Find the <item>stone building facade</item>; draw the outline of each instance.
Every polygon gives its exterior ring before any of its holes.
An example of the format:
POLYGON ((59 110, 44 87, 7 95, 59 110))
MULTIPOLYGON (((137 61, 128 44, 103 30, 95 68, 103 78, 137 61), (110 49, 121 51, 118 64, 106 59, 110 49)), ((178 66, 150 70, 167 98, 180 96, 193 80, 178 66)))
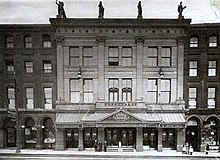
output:
POLYGON ((56 141, 55 150, 62 150, 73 148, 80 150, 93 148, 95 143, 102 143, 102 149, 107 145, 107 151, 136 151, 140 152, 145 150, 154 149, 161 151, 166 148, 180 150, 185 140, 185 104, 183 99, 184 69, 184 55, 185 41, 189 30, 191 19, 75 19, 69 18, 65 19, 53 18, 50 20, 52 27, 56 29, 55 37, 56 41, 57 69, 57 95, 58 99, 56 103, 56 141))
POLYGON ((55 132, 54 124, 55 122, 55 112, 56 90, 56 82, 57 84, 56 75, 57 74, 56 67, 56 49, 54 41, 54 31, 51 25, 37 24, 39 25, 20 24, 22 25, 0 25, 0 88, 1 92, 0 101, 0 147, 16 147, 16 120, 15 122, 16 114, 16 107, 18 108, 19 120, 20 144, 22 148, 34 148, 38 149, 47 148, 54 148, 55 132))
POLYGON ((219 87, 220 77, 219 72, 220 68, 219 64, 220 60, 219 34, 220 36, 219 27, 220 26, 218 23, 212 24, 192 24, 190 27, 190 32, 188 36, 188 42, 187 47, 185 50, 185 70, 184 75, 185 79, 184 88, 184 97, 188 111, 186 114, 187 125, 186 132, 186 140, 192 144, 194 149, 200 151, 204 151, 205 145, 209 144, 211 149, 218 150, 219 140, 220 135, 219 116, 219 112, 220 92, 219 87))

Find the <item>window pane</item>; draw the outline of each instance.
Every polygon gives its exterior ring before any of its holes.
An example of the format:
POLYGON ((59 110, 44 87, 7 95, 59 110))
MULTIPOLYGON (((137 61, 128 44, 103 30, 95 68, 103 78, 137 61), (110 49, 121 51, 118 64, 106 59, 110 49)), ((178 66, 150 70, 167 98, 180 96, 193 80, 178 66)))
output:
POLYGON ((7 72, 14 72, 15 71, 14 68, 14 62, 12 61, 6 61, 6 66, 7 72))
POLYGON ((217 89, 213 88, 208 88, 208 108, 215 108, 215 101, 216 91, 215 90, 217 89))
POLYGON ((70 47, 69 55, 70 61, 70 65, 73 66, 79 66, 79 57, 80 59, 79 54, 79 47, 70 47))
POLYGON ((216 61, 209 61, 209 67, 208 72, 208 76, 216 76, 216 61))
POLYGON ((80 92, 74 91, 76 92, 70 92, 70 102, 73 103, 79 103, 80 101, 80 92))
POLYGON ((48 48, 52 47, 51 46, 51 39, 49 35, 45 35, 42 37, 43 41, 43 47, 48 48))
POLYGON ((190 61, 190 62, 189 66, 190 64, 189 69, 189 76, 197 76, 197 68, 198 70, 197 65, 197 61, 190 61))
POLYGON ((25 36, 25 48, 32 48, 32 37, 27 36, 26 38, 25 36))
POLYGON ((93 48, 91 47, 84 47, 83 50, 83 65, 88 66, 93 65, 93 48))
POLYGON ((148 63, 147 65, 150 66, 157 66, 158 64, 158 49, 155 47, 150 47, 152 48, 148 48, 147 52, 148 58, 147 64, 148 63))
POLYGON ((7 38, 6 36, 6 47, 9 48, 13 48, 14 47, 13 42, 13 37, 12 36, 8 36, 7 38))
POLYGON ((51 73, 52 71, 52 66, 51 61, 45 61, 43 62, 44 66, 43 65, 44 69, 44 73, 51 73))
POLYGON ((114 47, 110 47, 109 50, 109 58, 108 56, 109 61, 109 65, 112 66, 118 66, 119 64, 119 57, 118 48, 114 47))
POLYGON ((212 36, 210 37, 209 38, 209 47, 217 47, 217 36, 212 36))
POLYGON ((196 108, 197 102, 197 88, 189 88, 189 108, 192 108, 190 109, 195 108, 196 108))
POLYGON ((198 38, 196 37, 192 37, 190 40, 190 47, 198 47, 198 38))
POLYGON ((33 71, 33 62, 25 62, 25 67, 26 73, 32 73, 33 71))
POLYGON ((83 98, 85 103, 92 103, 93 101, 93 80, 91 79, 84 79, 83 82, 83 95, 84 93, 83 98))
POLYGON ((130 47, 123 47, 122 50, 122 66, 131 66, 132 64, 132 48, 130 47))

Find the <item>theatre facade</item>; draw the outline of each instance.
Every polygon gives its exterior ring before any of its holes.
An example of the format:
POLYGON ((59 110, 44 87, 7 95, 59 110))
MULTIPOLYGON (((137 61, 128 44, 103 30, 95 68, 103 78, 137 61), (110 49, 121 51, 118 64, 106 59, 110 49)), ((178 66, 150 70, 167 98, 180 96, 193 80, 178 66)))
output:
POLYGON ((185 130, 186 126, 185 111, 185 103, 183 99, 184 63, 184 50, 191 20, 182 18, 176 19, 109 19, 99 18, 95 19, 57 18, 51 18, 50 22, 55 31, 57 67, 57 89, 56 114, 55 126, 56 130, 56 139, 55 150, 62 150, 73 148, 78 150, 93 149, 95 141, 103 143, 102 148, 107 144, 107 151, 134 151, 141 152, 147 150, 154 149, 160 151, 164 149, 174 149, 180 152, 182 146, 185 141, 185 130))

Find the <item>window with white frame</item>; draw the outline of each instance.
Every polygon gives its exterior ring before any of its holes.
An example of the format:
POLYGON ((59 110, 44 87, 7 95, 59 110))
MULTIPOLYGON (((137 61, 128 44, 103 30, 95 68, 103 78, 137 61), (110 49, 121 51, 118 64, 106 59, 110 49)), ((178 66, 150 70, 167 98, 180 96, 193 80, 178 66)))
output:
POLYGON ((5 60, 6 65, 6 69, 7 73, 13 73, 13 75, 15 70, 14 65, 14 61, 7 60, 6 62, 5 60))
POLYGON ((147 50, 147 54, 148 58, 146 59, 148 59, 147 64, 149 66, 158 66, 158 48, 156 47, 149 47, 147 50))
POLYGON ((218 43, 218 37, 216 36, 210 36, 209 39, 209 47, 217 47, 218 43))
POLYGON ((92 66, 93 64, 93 48, 91 47, 83 47, 83 65, 86 66, 92 66))
POLYGON ((80 89, 81 85, 80 84, 80 80, 76 79, 70 79, 70 90, 69 88, 70 94, 70 102, 73 103, 79 103, 80 101, 80 89))
POLYGON ((132 101, 132 79, 129 79, 126 78, 122 79, 122 101, 132 101))
POLYGON ((171 66, 171 48, 169 47, 162 47, 161 50, 161 66, 171 66))
POLYGON ((212 87, 209 87, 208 90, 208 108, 215 108, 215 102, 216 92, 216 88, 212 87))
POLYGON ((198 45, 198 38, 196 37, 191 37, 190 40, 190 47, 194 48, 198 47, 199 43, 198 45))
POLYGON ((122 66, 131 66, 132 64, 132 47, 122 47, 122 66))
POLYGON ((7 36, 5 40, 6 42, 6 48, 13 48, 14 46, 13 36, 7 36))
POLYGON ((26 61, 25 64, 25 72, 28 73, 33 73, 33 62, 31 61, 26 61))
POLYGON ((109 92, 109 101, 118 101, 119 99, 119 83, 118 79, 112 78, 114 79, 109 79, 109 90, 108 88, 109 92))
POLYGON ((93 103, 93 79, 83 79, 83 97, 84 103, 93 103))
POLYGON ((79 54, 79 47, 70 47, 69 54, 69 62, 70 60, 69 65, 72 66, 79 66, 80 57, 79 54))
POLYGON ((198 66, 198 62, 196 61, 190 61, 189 64, 189 75, 190 77, 194 77, 197 76, 198 72, 197 74, 198 66))
POLYGON ((50 35, 43 35, 42 38, 43 47, 46 48, 51 48, 51 39, 50 35))
POLYGON ((43 61, 43 69, 44 73, 51 73, 52 71, 52 66, 51 61, 43 61))
POLYGON ((157 79, 148 79, 148 84, 147 82, 148 86, 147 84, 148 87, 147 88, 148 90, 147 89, 148 98, 148 102, 151 103, 157 103, 158 99, 158 84, 157 79))
POLYGON ((208 63, 208 76, 216 76, 216 71, 217 67, 216 62, 215 60, 210 60, 208 63))
POLYGON ((7 96, 8 102, 7 100, 8 104, 8 109, 15 109, 15 89, 11 87, 7 88, 7 96))
POLYGON ((45 109, 52 109, 52 88, 50 87, 45 87, 44 90, 44 98, 45 102, 44 100, 44 105, 45 109))
POLYGON ((27 88, 26 89, 26 108, 29 109, 33 109, 34 107, 34 99, 33 88, 29 87, 27 88))
POLYGON ((118 47, 109 47, 108 60, 109 66, 118 66, 119 64, 119 51, 118 47))
POLYGON ((24 39, 24 47, 27 48, 32 48, 32 37, 30 36, 25 36, 24 39))
POLYGON ((189 102, 188 100, 189 109, 193 109, 196 108, 197 104, 197 88, 193 87, 189 87, 189 100, 188 98, 189 102))
POLYGON ((171 84, 170 79, 161 79, 161 89, 160 93, 161 91, 160 96, 160 102, 165 103, 170 103, 171 97, 171 84))

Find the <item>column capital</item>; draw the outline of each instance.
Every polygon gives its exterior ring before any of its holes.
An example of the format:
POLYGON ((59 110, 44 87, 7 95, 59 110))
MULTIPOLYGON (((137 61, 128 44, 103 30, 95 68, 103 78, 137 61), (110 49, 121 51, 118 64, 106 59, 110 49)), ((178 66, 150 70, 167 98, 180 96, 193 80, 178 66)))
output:
POLYGON ((60 36, 58 36, 57 38, 56 36, 55 42, 58 44, 63 44, 64 42, 64 37, 60 36))
POLYGON ((135 37, 135 43, 138 44, 143 44, 145 40, 145 37, 143 36, 139 36, 135 37))
POLYGON ((183 36, 179 37, 177 37, 176 41, 178 46, 180 44, 184 45, 185 41, 186 43, 187 37, 183 36))
POLYGON ((97 44, 105 44, 106 40, 106 37, 102 36, 98 36, 97 38, 96 36, 96 40, 97 44))

